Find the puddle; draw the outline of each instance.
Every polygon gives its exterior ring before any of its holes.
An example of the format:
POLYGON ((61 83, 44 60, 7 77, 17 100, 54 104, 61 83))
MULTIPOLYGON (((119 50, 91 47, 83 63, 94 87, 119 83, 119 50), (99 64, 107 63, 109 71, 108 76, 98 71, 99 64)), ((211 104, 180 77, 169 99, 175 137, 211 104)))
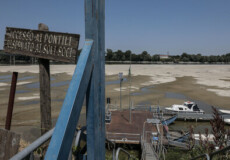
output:
POLYGON ((164 96, 166 98, 180 99, 188 100, 188 96, 187 98, 185 95, 177 93, 171 92, 166 92, 164 96))
MULTIPOLYGON (((18 103, 21 105, 30 105, 39 104, 40 102, 40 100, 34 100, 32 101, 26 101, 18 103)), ((56 99, 52 100, 51 98, 51 103, 55 101, 58 102, 62 102, 65 100, 63 99, 56 99)))
POLYGON ((16 90, 16 94, 25 93, 31 92, 27 90, 16 90))
POLYGON ((12 77, 12 75, 3 75, 5 76, 0 76, 0 79, 8 79, 12 77))
MULTIPOLYGON (((62 86, 68 84, 69 84, 70 81, 69 80, 67 84, 67 81, 61 81, 63 82, 51 83, 51 87, 57 87, 62 86)), ((26 85, 27 88, 32 89, 39 88, 40 86, 40 82, 34 82, 36 83, 31 83, 26 85)), ((51 77, 51 81, 55 80, 55 78, 51 77)))
POLYGON ((31 101, 21 102, 20 105, 28 105, 39 104, 40 102, 40 100, 35 100, 37 101, 31 101))
POLYGON ((152 104, 151 102, 147 101, 143 102, 138 103, 138 105, 149 106, 153 105, 152 104))
MULTIPOLYGON (((7 76, 3 76, 6 78, 1 78, 1 75, 0 78, 0 82, 10 82, 11 81, 11 77, 13 76, 9 75, 7 76)), ((25 76, 27 77, 23 77, 16 79, 19 81, 21 81, 30 79, 34 79, 37 77, 35 76, 25 76)))
POLYGON ((31 83, 26 85, 26 87, 30 89, 39 88, 40 84, 39 82, 34 82, 36 83, 31 83))
MULTIPOLYGON (((105 82, 105 85, 120 84, 120 80, 116 80, 114 81, 109 81, 105 82)), ((126 82, 127 80, 127 78, 123 78, 123 82, 126 82)))
POLYGON ((143 95, 150 92, 149 89, 154 88, 154 86, 148 86, 146 87, 142 87, 140 90, 140 92, 135 92, 130 94, 130 95, 135 96, 143 95))
POLYGON ((26 77, 19 78, 17 79, 21 81, 25 80, 37 78, 34 76, 28 76, 26 77))
POLYGON ((68 80, 66 81, 65 81, 54 83, 51 84, 51 87, 58 87, 66 85, 70 85, 68 84, 72 81, 68 80))

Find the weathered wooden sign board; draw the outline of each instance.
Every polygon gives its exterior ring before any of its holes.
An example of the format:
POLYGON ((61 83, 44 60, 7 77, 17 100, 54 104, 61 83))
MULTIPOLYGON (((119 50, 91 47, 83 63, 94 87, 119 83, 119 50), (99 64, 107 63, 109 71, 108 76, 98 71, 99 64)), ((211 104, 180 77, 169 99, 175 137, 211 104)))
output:
POLYGON ((35 30, 16 28, 6 27, 6 31, 4 45, 4 51, 7 53, 18 54, 40 58, 53 60, 58 61, 74 63, 76 63, 76 56, 79 42, 80 36, 79 34, 72 34, 56 32, 44 31, 39 30, 35 30))

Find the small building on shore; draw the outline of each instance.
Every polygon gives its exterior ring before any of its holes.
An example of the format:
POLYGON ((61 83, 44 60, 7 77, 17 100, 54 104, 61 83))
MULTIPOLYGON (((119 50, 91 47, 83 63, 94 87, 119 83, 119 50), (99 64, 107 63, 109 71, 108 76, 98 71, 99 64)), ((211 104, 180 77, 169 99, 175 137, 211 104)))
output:
POLYGON ((168 59, 169 57, 169 55, 159 55, 160 59, 168 59))

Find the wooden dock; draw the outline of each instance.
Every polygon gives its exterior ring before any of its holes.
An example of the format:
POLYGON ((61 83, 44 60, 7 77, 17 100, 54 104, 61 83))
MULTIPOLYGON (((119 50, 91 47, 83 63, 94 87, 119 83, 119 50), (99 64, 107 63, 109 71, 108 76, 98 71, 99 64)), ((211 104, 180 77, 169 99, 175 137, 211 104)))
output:
MULTIPOLYGON (((106 137, 107 139, 116 143, 138 144, 140 144, 140 139, 143 132, 143 126, 145 131, 154 132, 152 133, 157 132, 157 129, 155 125, 146 122, 147 119, 152 119, 153 117, 153 113, 148 111, 132 111, 131 114, 132 118, 130 123, 129 118, 129 114, 130 116, 129 110, 125 110, 121 111, 117 110, 115 111, 111 111, 111 119, 110 123, 106 123, 106 137)), ((159 125, 159 129, 162 134, 163 134, 163 127, 159 125)))

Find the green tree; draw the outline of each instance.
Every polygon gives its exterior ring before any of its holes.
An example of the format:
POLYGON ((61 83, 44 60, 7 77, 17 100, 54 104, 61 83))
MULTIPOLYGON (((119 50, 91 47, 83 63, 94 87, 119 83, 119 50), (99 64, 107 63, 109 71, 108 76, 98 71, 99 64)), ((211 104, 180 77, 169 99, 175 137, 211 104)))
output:
POLYGON ((111 61, 113 57, 113 53, 112 49, 107 49, 106 55, 106 59, 107 61, 111 61))

